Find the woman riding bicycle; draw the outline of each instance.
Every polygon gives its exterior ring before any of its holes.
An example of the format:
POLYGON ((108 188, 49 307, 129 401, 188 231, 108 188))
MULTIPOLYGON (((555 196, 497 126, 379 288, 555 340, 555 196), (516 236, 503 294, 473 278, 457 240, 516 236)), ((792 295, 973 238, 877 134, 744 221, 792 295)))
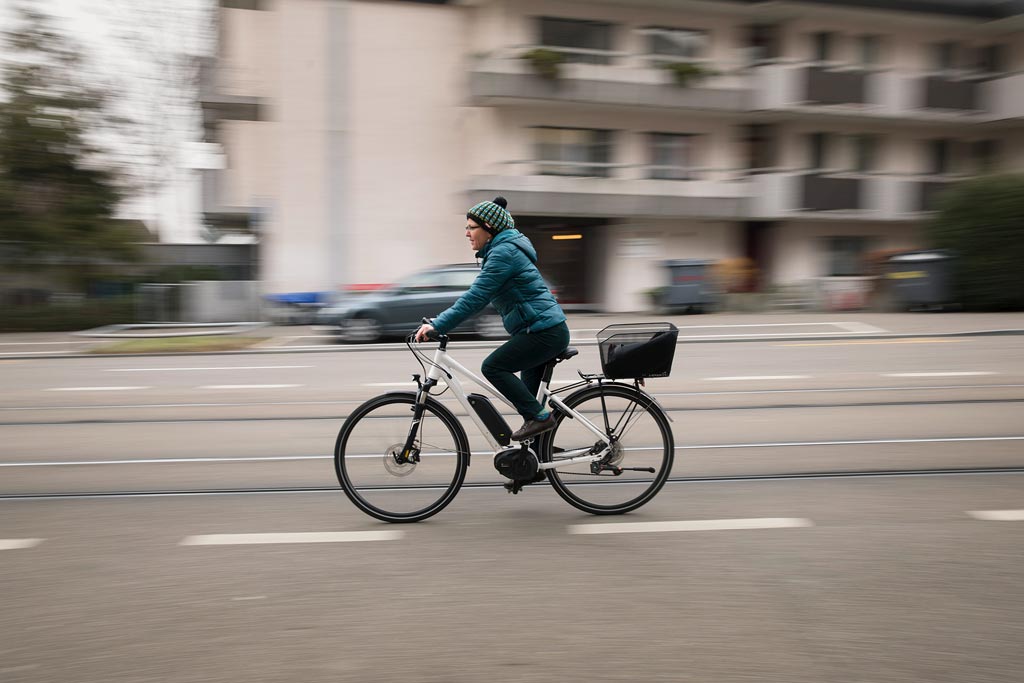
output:
POLYGON ((504 327, 512 337, 483 361, 482 373, 494 387, 512 403, 524 420, 524 425, 510 436, 513 440, 522 441, 554 428, 554 417, 541 406, 536 397, 545 365, 567 348, 570 338, 565 315, 544 281, 537 267, 537 253, 529 239, 514 227, 514 220, 506 209, 508 201, 500 197, 477 204, 467 212, 466 234, 471 247, 482 261, 482 269, 470 288, 449 308, 438 315, 431 324, 423 324, 416 333, 416 341, 424 341, 431 332, 445 334, 491 302, 501 315, 504 327))

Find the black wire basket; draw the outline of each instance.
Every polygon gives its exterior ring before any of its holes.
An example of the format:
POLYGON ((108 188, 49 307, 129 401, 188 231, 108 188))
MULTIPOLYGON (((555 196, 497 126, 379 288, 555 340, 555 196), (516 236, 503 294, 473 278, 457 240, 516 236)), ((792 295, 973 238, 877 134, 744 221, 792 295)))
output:
POLYGON ((670 375, 678 336, 678 327, 667 322, 616 324, 605 327, 597 335, 603 373, 608 379, 629 379, 659 377, 666 377, 670 375))

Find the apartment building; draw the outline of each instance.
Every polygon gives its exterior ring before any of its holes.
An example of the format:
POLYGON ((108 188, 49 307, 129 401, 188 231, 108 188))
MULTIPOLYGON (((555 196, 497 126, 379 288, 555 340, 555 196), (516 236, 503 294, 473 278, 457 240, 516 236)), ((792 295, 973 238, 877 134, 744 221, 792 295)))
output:
POLYGON ((943 189, 958 179, 991 171, 1024 170, 1024 21, 1017 3, 962 0, 781 0, 467 0, 424 2, 369 0, 221 0, 219 57, 205 69, 203 97, 208 139, 224 146, 225 168, 207 172, 207 219, 259 233, 262 275, 267 291, 323 290, 344 284, 390 282, 422 266, 472 259, 462 232, 464 210, 476 201, 504 194, 519 226, 538 247, 543 272, 560 287, 562 300, 610 311, 642 310, 645 290, 667 283, 666 259, 748 257, 757 264, 759 288, 863 275, 871 252, 922 246, 922 228, 943 189))

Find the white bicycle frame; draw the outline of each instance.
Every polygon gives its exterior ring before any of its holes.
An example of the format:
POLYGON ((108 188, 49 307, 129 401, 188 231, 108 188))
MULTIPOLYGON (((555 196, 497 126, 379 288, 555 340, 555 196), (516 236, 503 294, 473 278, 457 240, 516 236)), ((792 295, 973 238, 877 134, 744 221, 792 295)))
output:
MULTIPOLYGON (((478 385, 507 406, 514 409, 514 405, 503 396, 484 379, 479 377, 448 354, 446 350, 438 348, 433 358, 433 362, 426 377, 437 382, 444 381, 450 388, 481 434, 497 454, 514 446, 502 446, 489 431, 483 421, 470 404, 461 380, 460 375, 478 385)), ((593 448, 583 448, 562 453, 557 461, 538 464, 541 470, 551 469, 568 464, 592 462, 598 460, 609 452, 608 436, 581 414, 566 406, 562 400, 550 391, 548 382, 541 381, 536 398, 543 406, 549 402, 596 436, 600 441, 605 442, 605 447, 596 453, 589 453, 593 448)), ((420 396, 420 401, 425 401, 427 392, 423 391, 420 396)))

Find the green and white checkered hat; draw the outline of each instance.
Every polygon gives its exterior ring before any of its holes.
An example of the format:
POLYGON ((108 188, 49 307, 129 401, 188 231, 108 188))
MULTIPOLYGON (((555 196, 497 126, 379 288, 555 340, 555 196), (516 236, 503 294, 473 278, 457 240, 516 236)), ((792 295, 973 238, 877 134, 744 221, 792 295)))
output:
POLYGON ((500 232, 505 229, 514 228, 515 224, 511 215, 506 209, 507 201, 504 197, 498 196, 492 201, 484 201, 473 206, 467 213, 467 217, 474 220, 487 230, 493 234, 500 232))

